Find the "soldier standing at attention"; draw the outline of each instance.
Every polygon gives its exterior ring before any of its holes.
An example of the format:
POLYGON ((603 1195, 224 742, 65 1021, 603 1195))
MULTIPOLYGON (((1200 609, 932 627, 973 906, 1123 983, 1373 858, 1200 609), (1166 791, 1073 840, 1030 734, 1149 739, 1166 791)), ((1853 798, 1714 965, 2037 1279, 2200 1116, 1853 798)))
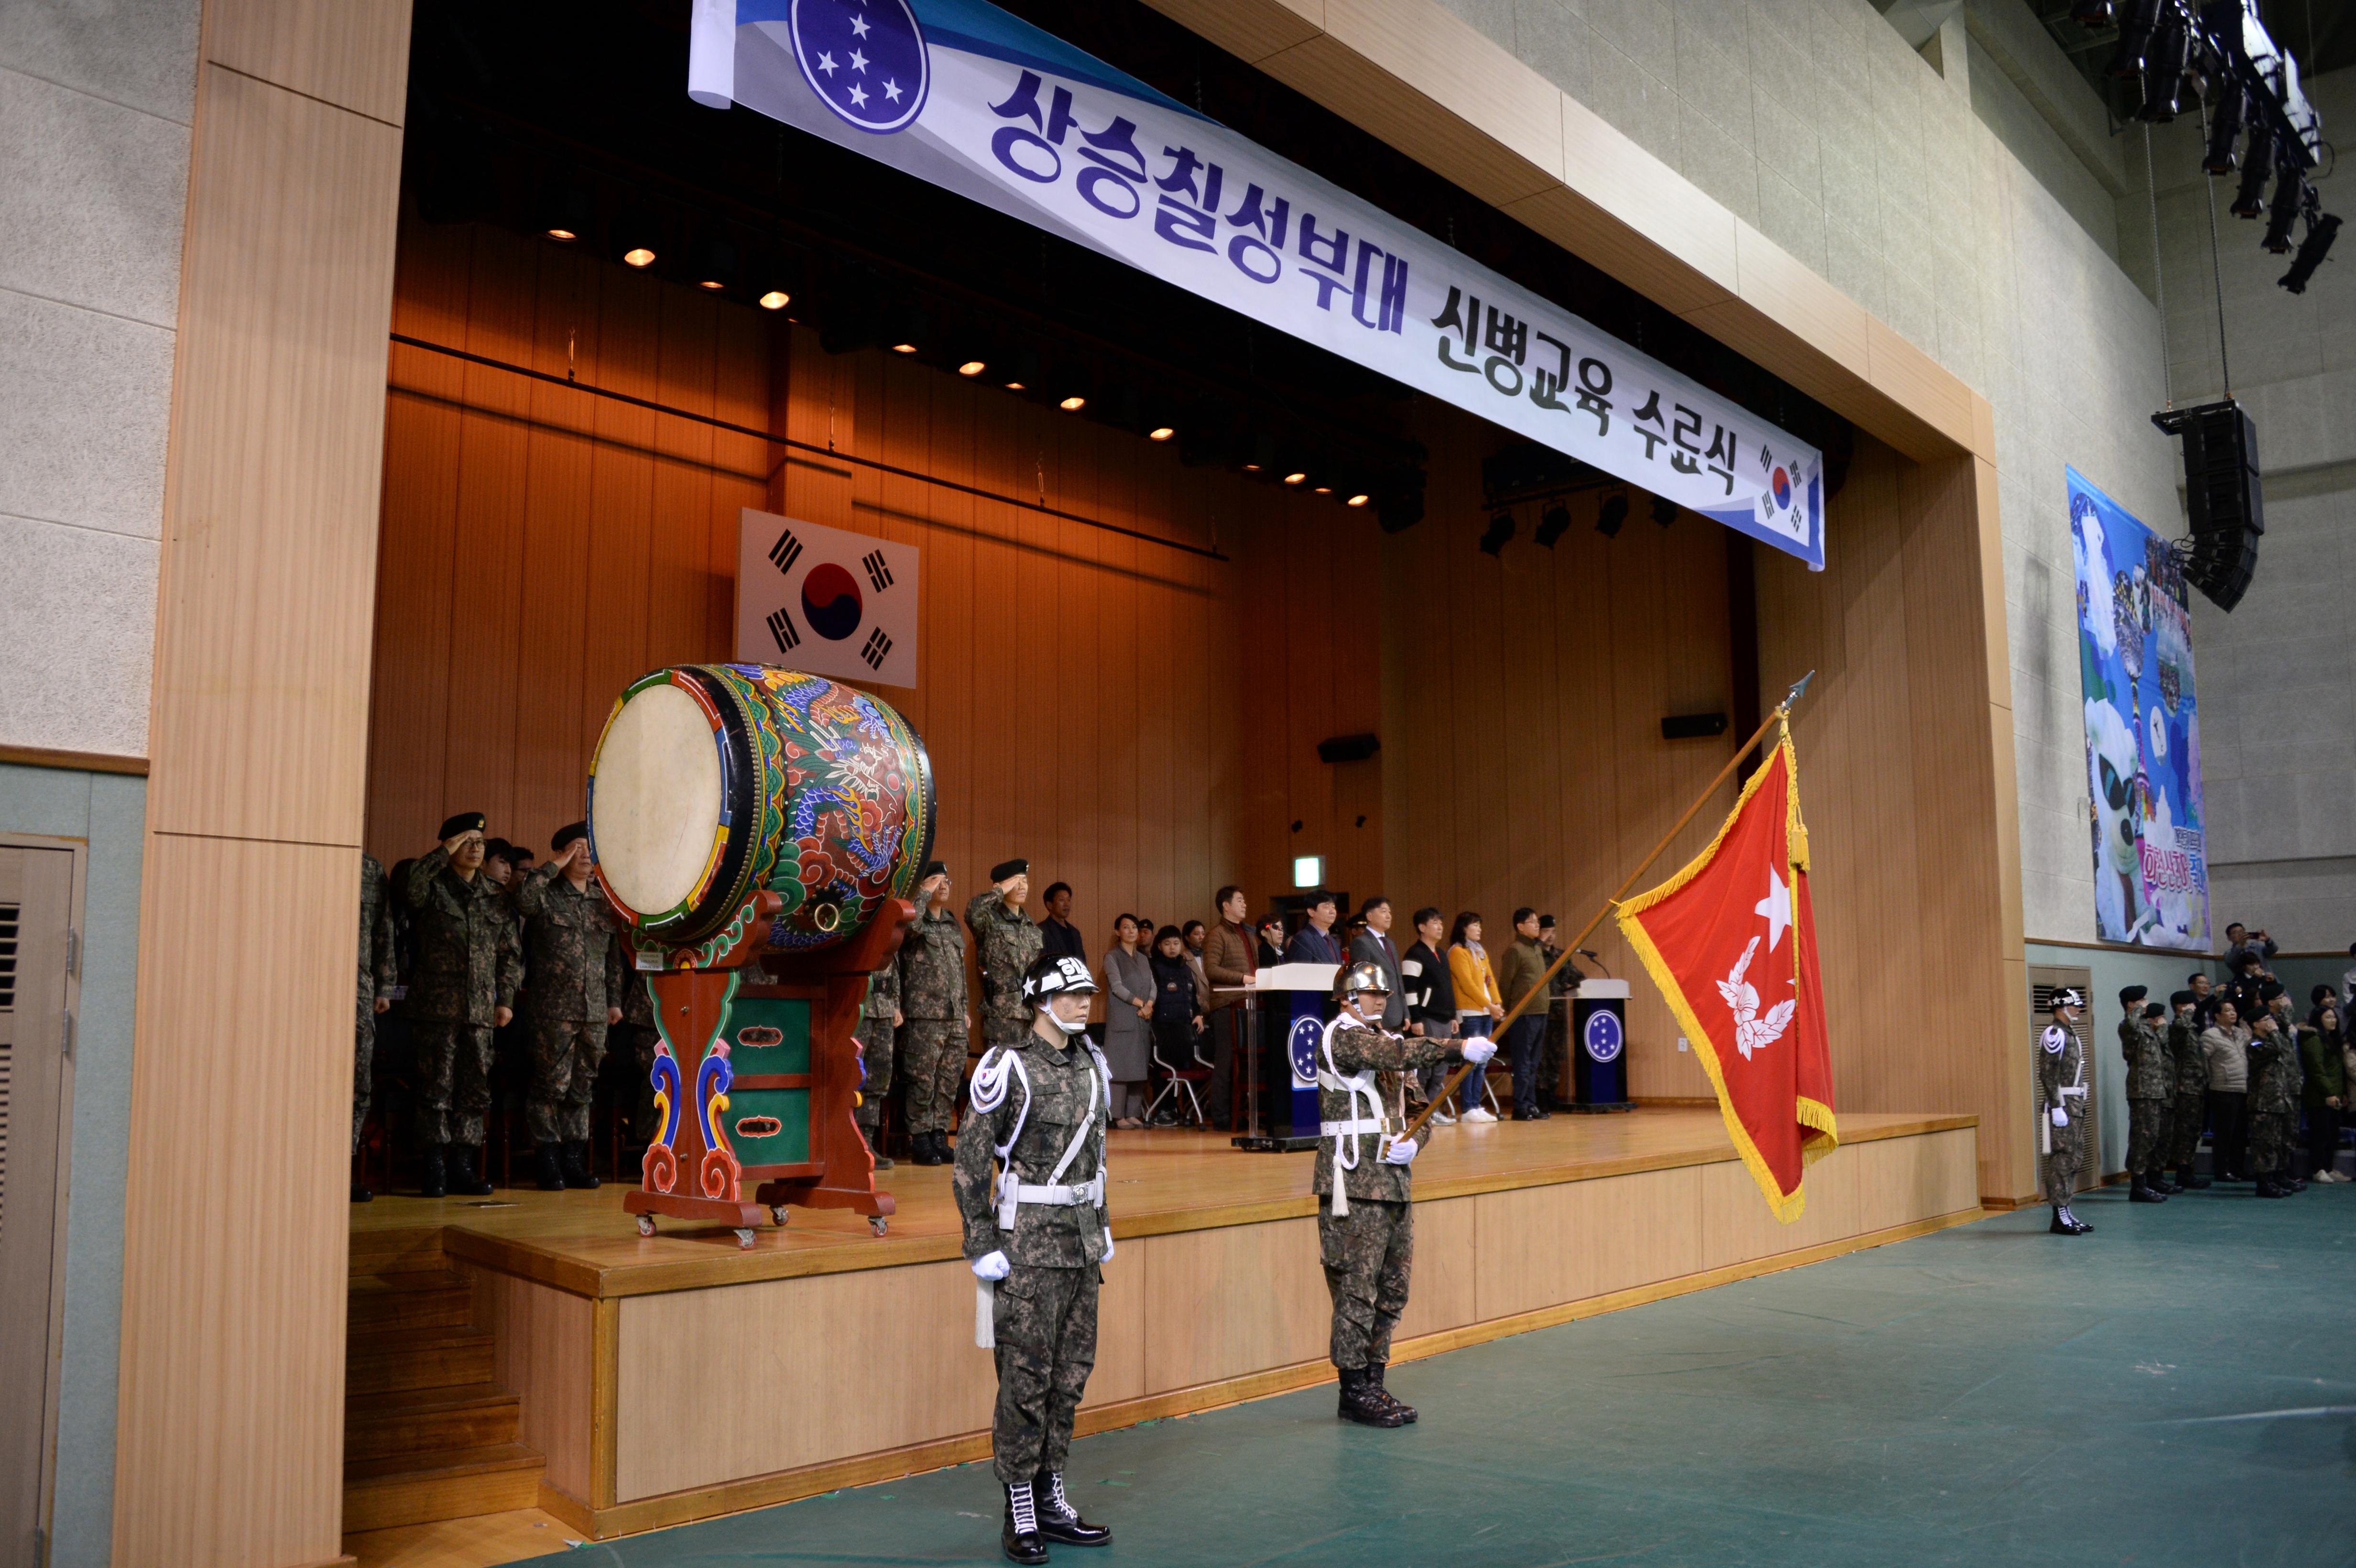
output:
POLYGON ((963 1250, 978 1280, 977 1344, 994 1349, 999 1382, 992 1431, 994 1470, 1006 1493, 1001 1545, 1011 1562, 1045 1563, 1048 1541, 1096 1547, 1110 1542, 1111 1530, 1083 1520, 1066 1495, 1063 1476, 1076 1413, 1095 1360, 1101 1265, 1115 1254, 1105 1199, 1105 1128, 1110 1107, 1108 1071, 1084 1032, 1096 985, 1083 962, 1043 955, 1028 965, 1015 998, 1033 1017, 1027 1032, 986 1052, 975 1070, 969 1112, 956 1148, 953 1189, 963 1224, 963 1250))
POLYGON ((2158 1168, 2164 1140, 2166 1114, 2172 1088, 2167 1071, 2164 1040, 2143 1016, 2147 987, 2133 984, 2118 992, 2123 1012, 2117 1029, 2126 1070, 2126 1091, 2129 1104, 2129 1134, 2126 1166, 2131 1180, 2131 1202, 2165 1202, 2164 1193, 2154 1189, 2152 1177, 2166 1184, 2158 1168))
POLYGON ((584 822, 561 828, 552 841, 552 858, 546 865, 511 879, 511 899, 523 922, 523 944, 530 983, 527 1002, 531 1070, 526 1105, 527 1126, 536 1145, 537 1180, 540 1189, 595 1189, 600 1183, 589 1168, 590 1115, 595 1081, 605 1055, 608 1027, 620 1022, 626 972, 623 947, 606 903, 591 884, 595 869, 584 822))
POLYGON ((895 1032, 903 1019, 899 1004, 899 974, 895 958, 870 975, 862 1017, 853 1035, 860 1048, 863 1078, 853 1116, 870 1149, 875 1169, 891 1169, 895 1163, 882 1153, 880 1121, 882 1108, 892 1086, 895 1032))
POLYGON ((1392 1332, 1408 1301, 1414 1246, 1408 1167, 1430 1135, 1429 1122, 1414 1140, 1396 1136, 1407 1124, 1403 1094, 1408 1074, 1458 1055, 1477 1064, 1494 1055, 1495 1044, 1483 1037, 1462 1041, 1409 1038, 1386 1033, 1380 1024, 1391 995, 1388 979, 1376 965, 1360 961, 1343 967, 1333 991, 1340 1011, 1324 1034, 1317 1073, 1322 1128, 1312 1188, 1319 1196, 1318 1225, 1322 1264, 1333 1304, 1329 1353, 1340 1374, 1339 1417, 1363 1424, 1395 1428, 1418 1419, 1416 1412, 1387 1393, 1384 1382, 1392 1332))
POLYGON ((2076 990, 2062 987, 2052 994, 2049 1004, 2051 1022, 2040 1035, 2034 1071, 2042 1182, 2053 1212, 2050 1233, 2077 1235, 2091 1232, 2094 1227, 2073 1216, 2070 1204, 2084 1147, 2083 1108, 2089 1089, 2084 1049, 2073 1028, 2084 1004, 2076 990))
POLYGON ((2206 1056, 2201 1044, 2196 993, 2189 988, 2172 993, 2169 1004, 2171 1015, 2165 1025, 2169 1054, 2173 1062, 2173 1095, 2168 1125, 2168 1157, 2176 1176, 2171 1185, 2186 1189, 2208 1189, 2212 1179, 2198 1175, 2194 1166, 2205 1118, 2208 1081, 2206 1056))
POLYGON ((415 861, 401 891, 412 910, 415 967, 408 995, 420 1082, 421 1187, 425 1197, 485 1196, 493 1190, 479 1164, 489 1090, 493 1029, 509 1022, 522 967, 515 916, 500 889, 480 874, 485 859, 482 813, 462 813, 442 824, 440 847, 415 861))
MULTIPOLYGON (((395 959, 395 935, 384 869, 374 857, 363 852, 360 869, 360 913, 350 1153, 356 1157, 372 1094, 372 1070, 377 1016, 388 1010, 398 979, 395 959)), ((350 1185, 350 1202, 372 1201, 372 1192, 355 1179, 350 1185)))
POLYGON ((991 868, 991 885, 970 901, 965 916, 973 934, 981 985, 984 1040, 988 1047, 1019 1043, 1032 1029, 1032 1012, 1020 995, 1024 975, 1043 952, 1043 934, 1023 912, 1028 892, 1027 859, 1014 859, 991 868))
POLYGON ((951 908, 952 883, 943 862, 926 863, 918 888, 923 908, 905 937, 898 957, 901 1008, 906 1020, 900 1051, 905 1116, 916 1165, 939 1166, 949 1162, 948 1130, 964 1072, 971 1020, 967 1001, 964 932, 951 908))

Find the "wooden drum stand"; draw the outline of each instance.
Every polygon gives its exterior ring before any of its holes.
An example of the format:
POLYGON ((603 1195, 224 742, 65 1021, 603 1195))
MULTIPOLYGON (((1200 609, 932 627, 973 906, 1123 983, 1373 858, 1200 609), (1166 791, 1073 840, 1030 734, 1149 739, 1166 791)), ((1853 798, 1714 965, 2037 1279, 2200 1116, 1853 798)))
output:
POLYGON ((781 903, 775 892, 755 893, 720 937, 695 948, 661 953, 661 972, 648 972, 659 1031, 654 1069, 658 1127, 642 1160, 642 1185, 623 1197, 643 1236, 655 1233, 657 1215, 729 1225, 747 1249, 764 1221, 785 1226, 789 1206, 845 1209, 866 1215, 876 1236, 884 1234, 895 1200, 875 1189, 873 1155, 853 1117, 863 1078, 856 1038, 870 975, 895 955, 916 911, 907 900, 887 899, 875 919, 842 946, 791 955, 769 951, 766 938, 781 903))

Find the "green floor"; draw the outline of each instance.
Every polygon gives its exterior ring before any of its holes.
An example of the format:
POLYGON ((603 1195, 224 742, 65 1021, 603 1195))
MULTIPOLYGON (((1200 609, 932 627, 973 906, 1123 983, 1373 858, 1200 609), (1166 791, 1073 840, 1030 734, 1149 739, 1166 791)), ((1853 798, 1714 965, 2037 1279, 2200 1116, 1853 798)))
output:
MULTIPOLYGON (((1069 1479, 1087 1513, 1116 1528, 1112 1549, 1056 1554, 1098 1564, 2092 1564, 2312 1565, 2356 1563, 2356 1187, 2320 1187, 2289 1201, 2260 1202, 2234 1185, 2132 1209, 2117 1189, 2081 1205, 2098 1232, 2075 1241, 2047 1236, 2041 1209, 1415 1363, 1393 1373, 1393 1390, 1422 1409, 1419 1426, 1378 1433, 1336 1423, 1331 1386, 1090 1438, 1076 1445, 1069 1479)), ((937 1563, 996 1562, 999 1495, 979 1464, 536 1560, 550 1564, 679 1568, 774 1563, 937 1563)))

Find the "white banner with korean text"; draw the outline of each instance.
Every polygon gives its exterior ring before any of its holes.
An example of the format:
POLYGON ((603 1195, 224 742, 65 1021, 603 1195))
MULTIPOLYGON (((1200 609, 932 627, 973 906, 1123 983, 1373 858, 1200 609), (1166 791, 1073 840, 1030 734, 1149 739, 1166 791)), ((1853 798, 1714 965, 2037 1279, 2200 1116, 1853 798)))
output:
POLYGON ((695 0, 689 91, 701 103, 739 103, 1099 251, 1447 401, 1822 568, 1824 461, 1817 450, 1377 208, 984 0, 695 0))

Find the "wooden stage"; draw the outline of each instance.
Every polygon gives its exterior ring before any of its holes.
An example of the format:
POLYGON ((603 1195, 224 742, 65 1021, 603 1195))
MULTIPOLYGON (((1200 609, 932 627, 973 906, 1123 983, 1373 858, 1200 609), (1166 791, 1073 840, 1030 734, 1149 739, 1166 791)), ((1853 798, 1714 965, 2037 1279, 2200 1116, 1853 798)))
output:
MULTIPOLYGON (((546 1454, 540 1505, 599 1540, 986 1456, 994 1378, 990 1355, 971 1345, 974 1297, 944 1168, 900 1167, 879 1177, 899 1205, 884 1237, 855 1215, 800 1211, 743 1251, 733 1232, 663 1221, 663 1233, 641 1239, 613 1183, 594 1193, 501 1192, 487 1200, 386 1198, 352 1211, 353 1272, 397 1272, 405 1253, 439 1255, 472 1278, 477 1323, 495 1334, 497 1381, 520 1397, 521 1440, 546 1454)), ((1810 1170, 1808 1212, 1790 1227, 1772 1220, 1712 1108, 1680 1107, 1441 1130, 1416 1166, 1418 1253, 1413 1297, 1394 1355, 1403 1360, 1918 1234, 1978 1216, 1976 1117, 1845 1114, 1842 1148, 1810 1170)), ((1093 1432, 1330 1380, 1309 1155, 1240 1154, 1209 1135, 1142 1131, 1113 1134, 1108 1166, 1117 1258, 1106 1267, 1098 1359, 1079 1429, 1093 1432)))

